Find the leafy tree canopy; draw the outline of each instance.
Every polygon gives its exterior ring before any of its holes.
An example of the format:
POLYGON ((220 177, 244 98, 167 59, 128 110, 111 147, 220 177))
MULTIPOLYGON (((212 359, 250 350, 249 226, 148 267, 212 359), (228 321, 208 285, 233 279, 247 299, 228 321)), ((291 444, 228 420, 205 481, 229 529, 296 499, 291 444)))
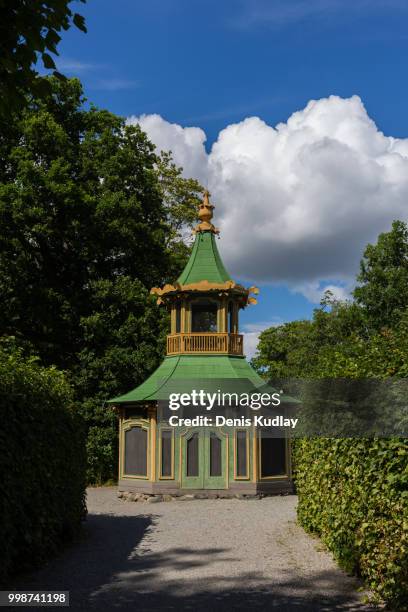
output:
POLYGON ((368 324, 377 329, 384 327, 390 327, 396 323, 408 307, 408 229, 406 224, 401 221, 393 221, 391 232, 381 233, 375 246, 370 244, 366 247, 360 266, 360 272, 357 278, 358 285, 354 291, 354 297, 357 303, 362 306, 366 315, 368 324))
POLYGON ((275 378, 304 377, 315 377, 317 365, 322 348, 326 346, 332 347, 341 344, 344 340, 357 331, 363 333, 362 315, 359 308, 353 303, 341 303, 327 293, 319 308, 314 310, 313 320, 300 320, 286 323, 279 326, 270 328, 261 333, 258 346, 258 353, 252 364, 266 376, 275 378))
POLYGON ((108 279, 116 284, 124 275, 137 280, 146 288, 166 282, 172 274, 174 263, 170 246, 180 240, 173 229, 173 218, 180 214, 173 210, 171 197, 165 199, 168 192, 180 192, 193 210, 200 187, 197 182, 184 180, 169 158, 158 158, 152 145, 138 126, 126 126, 124 120, 106 111, 96 109, 84 110, 81 86, 77 79, 63 82, 51 78, 52 94, 32 104, 15 126, 13 138, 1 143, 0 196, 0 316, 2 333, 16 335, 31 341, 46 362, 67 368, 84 345, 84 336, 78 331, 83 317, 89 316, 95 284, 108 279), (166 179, 165 187, 160 180, 164 174, 166 179))
POLYGON ((49 82, 45 79, 40 77, 38 71, 34 67, 40 58, 45 69, 54 71, 55 75, 61 76, 57 71, 52 55, 58 55, 57 46, 61 38, 59 34, 62 30, 67 30, 73 24, 82 31, 86 32, 84 17, 70 9, 71 0, 0 0, 0 86, 2 94, 0 101, 0 117, 8 117, 13 110, 25 105, 26 95, 39 95, 49 92, 49 82))
POLYGON ((112 476, 115 463, 116 419, 111 409, 103 406, 103 401, 140 383, 159 364, 163 351, 167 314, 156 307, 155 300, 149 293, 150 288, 175 279, 185 261, 187 250, 181 239, 183 231, 192 222, 202 188, 196 181, 185 179, 168 154, 157 155, 152 144, 138 126, 128 126, 123 119, 104 110, 86 109, 79 80, 60 80, 50 77, 50 94, 32 101, 13 125, 10 137, 0 143, 0 335, 11 335, 40 355, 43 363, 67 370, 91 430, 95 430, 98 443, 93 444, 94 480, 112 476))

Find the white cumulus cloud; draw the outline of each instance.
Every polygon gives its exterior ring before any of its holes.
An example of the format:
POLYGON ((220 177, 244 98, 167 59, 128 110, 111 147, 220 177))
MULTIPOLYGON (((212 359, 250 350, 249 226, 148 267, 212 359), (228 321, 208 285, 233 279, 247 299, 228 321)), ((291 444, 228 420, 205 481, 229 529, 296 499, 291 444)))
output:
POLYGON ((206 135, 202 129, 197 127, 182 127, 178 124, 170 123, 157 114, 149 114, 151 115, 131 116, 127 119, 127 124, 139 124, 159 150, 172 151, 175 162, 184 169, 185 177, 198 178, 203 182, 207 182, 207 173, 208 157, 205 148, 206 135))
POLYGON ((368 115, 360 98, 356 96, 347 99, 331 97, 309 102, 306 108, 292 114, 286 122, 272 127, 257 117, 251 117, 223 129, 207 155, 205 148, 206 134, 198 127, 183 127, 168 122, 159 115, 146 115, 128 118, 130 123, 139 123, 159 149, 172 150, 176 163, 184 167, 184 175, 196 177, 210 188, 216 208, 215 223, 222 229, 220 247, 226 264, 233 276, 261 283, 284 283, 313 301, 318 301, 324 290, 329 288, 340 297, 346 295, 366 243, 374 241, 380 232, 389 230, 392 219, 408 219, 408 140, 385 136, 368 115))

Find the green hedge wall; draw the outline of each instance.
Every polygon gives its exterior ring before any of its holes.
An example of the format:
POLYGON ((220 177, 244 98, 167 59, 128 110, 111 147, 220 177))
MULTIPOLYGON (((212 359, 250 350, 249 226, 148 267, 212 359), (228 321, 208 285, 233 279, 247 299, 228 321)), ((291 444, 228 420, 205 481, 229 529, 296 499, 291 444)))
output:
POLYGON ((82 422, 73 410, 71 390, 62 373, 53 368, 43 368, 32 358, 24 358, 19 349, 7 347, 0 346, 0 545, 2 562, 0 566, 0 582, 4 582, 13 573, 38 564, 75 535, 85 514, 85 441, 82 422))
POLYGON ((404 439, 338 439, 317 438, 297 440, 294 451, 296 485, 299 497, 298 520, 306 530, 319 535, 341 565, 346 571, 360 575, 375 594, 396 609, 405 609, 408 601, 408 441, 404 439))

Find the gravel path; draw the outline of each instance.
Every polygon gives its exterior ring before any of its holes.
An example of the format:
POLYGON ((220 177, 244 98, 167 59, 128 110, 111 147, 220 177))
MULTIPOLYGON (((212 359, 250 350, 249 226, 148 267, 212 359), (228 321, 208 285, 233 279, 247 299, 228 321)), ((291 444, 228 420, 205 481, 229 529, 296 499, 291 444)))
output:
POLYGON ((296 496, 271 497, 260 500, 220 499, 164 502, 155 504, 127 502, 117 499, 114 487, 88 490, 89 515, 81 541, 73 546, 40 570, 18 581, 17 589, 71 590, 71 610, 127 610, 261 610, 322 612, 328 610, 370 610, 363 602, 355 581, 338 569, 328 553, 324 552, 318 541, 305 534, 295 521, 296 496))

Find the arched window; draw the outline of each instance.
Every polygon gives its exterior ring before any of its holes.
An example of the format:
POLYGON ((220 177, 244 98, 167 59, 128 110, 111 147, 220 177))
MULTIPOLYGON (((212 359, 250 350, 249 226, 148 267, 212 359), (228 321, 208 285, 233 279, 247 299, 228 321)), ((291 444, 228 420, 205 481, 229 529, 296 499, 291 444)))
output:
POLYGON ((139 426, 133 426, 126 430, 124 436, 124 441, 125 445, 124 452, 124 474, 134 476, 147 477, 147 469, 148 463, 147 459, 148 445, 148 430, 139 426))
POLYGON ((191 306, 191 330, 193 333, 206 332, 217 332, 217 303, 207 300, 195 300, 191 306))

